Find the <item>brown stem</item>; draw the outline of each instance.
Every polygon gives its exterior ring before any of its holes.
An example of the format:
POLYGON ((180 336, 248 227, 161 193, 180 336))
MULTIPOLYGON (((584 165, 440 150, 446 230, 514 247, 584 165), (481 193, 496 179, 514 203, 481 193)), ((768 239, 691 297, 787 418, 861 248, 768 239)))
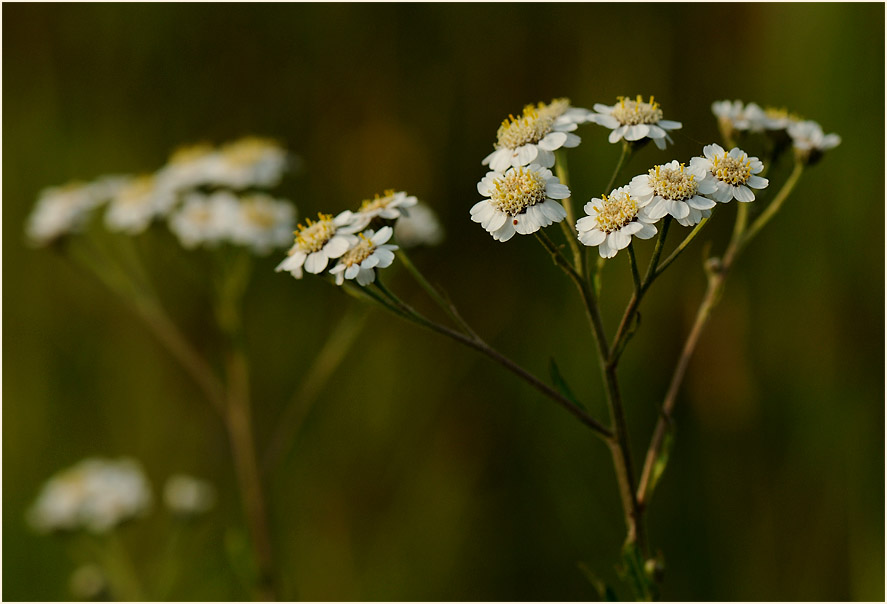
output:
POLYGON ((226 365, 228 377, 228 400, 226 418, 226 424, 232 449, 237 477, 244 505, 244 509, 257 559, 258 573, 257 599, 271 601, 276 599, 275 594, 276 578, 274 572, 272 549, 267 521, 265 502, 256 456, 252 431, 250 402, 248 365, 244 354, 239 349, 229 353, 226 365))

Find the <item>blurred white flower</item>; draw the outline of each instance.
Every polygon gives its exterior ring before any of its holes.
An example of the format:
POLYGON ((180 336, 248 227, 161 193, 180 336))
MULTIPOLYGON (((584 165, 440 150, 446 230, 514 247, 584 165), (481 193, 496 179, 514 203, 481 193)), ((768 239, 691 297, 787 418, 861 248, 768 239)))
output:
POLYGON ((255 194, 242 197, 238 205, 238 212, 232 223, 231 237, 233 242, 240 245, 251 247, 255 253, 264 255, 276 248, 284 247, 291 242, 295 212, 294 206, 287 201, 275 199, 265 194, 255 194))
POLYGON ((548 168, 553 166, 555 161, 554 151, 563 147, 568 148, 576 147, 582 140, 571 132, 577 128, 577 124, 589 120, 589 111, 571 107, 568 99, 555 99, 549 104, 527 105, 519 117, 510 116, 502 122, 497 133, 497 141, 494 145, 496 150, 481 162, 497 172, 503 172, 512 167, 526 166, 532 163, 548 168))
POLYGON ((394 259, 394 251, 399 247, 395 245, 386 244, 393 234, 393 229, 386 225, 376 233, 372 230, 368 230, 355 237, 356 241, 342 256, 338 264, 331 269, 329 273, 336 274, 336 284, 342 285, 345 279, 356 279, 359 285, 365 286, 375 281, 375 268, 385 268, 391 265, 394 259))
POLYGON ((638 200, 639 205, 647 206, 647 215, 657 220, 668 214, 672 215, 682 226, 693 226, 710 215, 710 209, 716 205, 714 201, 701 196, 713 193, 717 187, 713 179, 707 177, 707 173, 703 167, 692 164, 688 167, 675 161, 649 169, 647 174, 636 176, 629 184, 631 195, 638 200))
POLYGON ((185 191, 206 185, 215 183, 216 176, 219 172, 220 154, 213 146, 205 143, 183 146, 174 151, 167 164, 160 169, 156 175, 158 185, 162 188, 177 191, 185 191))
POLYGON ((444 231, 437 216, 429 206, 423 203, 419 203, 408 210, 408 214, 398 219, 394 226, 394 234, 398 244, 405 248, 409 248, 422 245, 429 246, 439 245, 444 240, 444 231))
POLYGON ((297 278, 302 278, 303 268, 313 274, 318 274, 325 270, 330 260, 342 256, 356 240, 349 227, 353 220, 353 212, 345 211, 335 217, 331 215, 319 213, 317 222, 306 218, 306 224, 298 226, 295 235, 295 243, 288 252, 288 256, 276 267, 276 271, 287 271, 297 278))
POLYGON ((274 141, 256 137, 246 137, 222 146, 217 159, 211 166, 215 184, 238 189, 253 187, 272 187, 278 184, 287 168, 287 152, 274 141))
POLYGON ((72 530, 84 528, 97 533, 107 532, 126 520, 143 515, 150 509, 152 498, 149 484, 139 465, 131 459, 110 460, 89 458, 53 476, 43 487, 36 501, 28 512, 28 519, 33 528, 40 532, 50 532, 60 530, 72 530))
POLYGON ((788 133, 792 140, 794 148, 804 157, 815 160, 825 151, 833 148, 837 146, 841 143, 841 137, 834 133, 826 135, 823 131, 821 126, 815 121, 800 121, 788 125, 788 133))
POLYGON ((505 174, 491 171, 478 183, 477 187, 480 194, 488 198, 474 205, 470 211, 473 221, 479 223, 498 241, 508 241, 515 233, 530 234, 555 222, 559 222, 566 218, 566 212, 562 205, 554 200, 568 198, 571 192, 550 170, 536 164, 525 167, 510 168, 505 174))
POLYGON ((751 189, 762 189, 768 186, 769 181, 756 175, 763 170, 763 163, 756 157, 750 157, 743 151, 735 147, 728 152, 716 144, 710 144, 703 148, 704 157, 694 157, 691 161, 691 167, 700 167, 707 172, 706 177, 714 180, 716 189, 708 195, 719 202, 726 203, 733 199, 744 202, 754 201, 755 197, 754 193, 751 189))
POLYGON ((178 238, 183 247, 190 249, 201 245, 213 246, 229 238, 239 214, 239 202, 235 195, 226 191, 220 191, 207 195, 196 193, 188 194, 183 205, 169 216, 169 227, 178 238))
POLYGON ((32 244, 40 246, 46 245, 61 236, 77 230, 88 218, 92 210, 106 202, 117 193, 126 181, 126 177, 110 176, 88 183, 77 182, 62 186, 47 188, 40 192, 37 202, 28 219, 26 226, 26 235, 32 244))
POLYGON ((744 104, 739 100, 732 101, 725 100, 713 102, 712 111, 718 119, 721 128, 725 135, 730 135, 734 131, 742 131, 761 132, 766 128, 769 122, 765 111, 755 103, 744 104))
POLYGON ((599 246, 599 255, 604 258, 614 257, 618 251, 628 246, 632 235, 641 239, 649 239, 658 232, 654 224, 658 219, 650 216, 647 211, 647 206, 639 203, 638 199, 632 196, 628 185, 613 190, 609 196, 603 194, 601 198, 594 198, 583 207, 587 216, 579 219, 576 225, 580 242, 587 246, 599 246))
POLYGON ((351 230, 355 232, 365 229, 375 217, 390 220, 394 220, 406 215, 406 209, 414 206, 419 202, 415 196, 408 196, 404 191, 396 192, 392 189, 384 191, 382 195, 376 194, 374 198, 363 201, 358 211, 353 214, 351 230))
POLYGON ((659 149, 666 149, 666 142, 673 143, 667 131, 679 129, 683 126, 680 122, 662 119, 663 113, 658 104, 651 95, 649 102, 644 102, 639 94, 634 101, 624 97, 618 97, 619 102, 612 106, 600 104, 595 104, 593 109, 597 112, 591 119, 598 124, 611 129, 608 140, 611 144, 623 139, 632 142, 641 140, 646 137, 651 138, 659 149))
POLYGON ((209 483, 185 474, 178 474, 170 477, 165 484, 163 492, 164 505, 173 513, 182 516, 191 516, 198 515, 208 512, 215 505, 215 488, 209 483))
POLYGON ((137 234, 145 230, 155 217, 166 215, 175 203, 177 199, 175 192, 171 189, 164 186, 152 175, 144 175, 129 179, 117 192, 111 200, 105 215, 105 222, 108 228, 113 231, 122 231, 129 234, 137 234))

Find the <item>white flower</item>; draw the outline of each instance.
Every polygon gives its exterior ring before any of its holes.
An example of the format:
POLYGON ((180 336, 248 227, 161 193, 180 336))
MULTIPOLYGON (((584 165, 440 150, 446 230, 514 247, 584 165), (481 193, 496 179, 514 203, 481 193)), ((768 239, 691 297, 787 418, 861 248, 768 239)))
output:
POLYGON ((802 120, 795 114, 791 113, 785 108, 777 108, 768 106, 763 109, 764 116, 763 121, 764 128, 768 130, 785 130, 792 124, 802 120))
POLYGON ((115 461, 91 458, 81 461, 76 465, 53 476, 43 487, 36 501, 27 514, 32 527, 41 532, 84 528, 97 533, 106 532, 128 519, 143 515, 150 509, 152 498, 149 484, 138 464, 132 460, 124 459, 115 461))
POLYGON ((409 209, 406 215, 398 219, 394 226, 394 234, 398 243, 405 248, 415 247, 420 245, 435 246, 441 243, 444 237, 444 231, 437 216, 429 206, 422 202, 409 209))
POLYGON ((388 220, 393 220, 406 215, 406 208, 415 206, 418 202, 416 196, 408 196, 404 191, 396 192, 391 189, 385 191, 382 195, 376 194, 374 199, 363 201, 358 211, 354 213, 351 228, 354 232, 365 229, 371 222, 376 217, 388 220))
POLYGON ((725 100, 712 103, 712 111, 717 118, 722 129, 729 133, 733 131, 742 131, 761 132, 768 127, 768 119, 764 110, 755 103, 744 104, 739 100, 732 101, 725 100))
POLYGON ((226 191, 220 191, 208 195, 193 193, 188 195, 183 205, 169 217, 169 227, 177 236, 184 247, 190 249, 201 245, 213 246, 230 237, 239 213, 239 202, 236 196, 226 191))
POLYGON ((287 152, 272 140, 255 137, 246 137, 225 145, 220 149, 218 159, 212 167, 216 184, 237 189, 253 187, 273 187, 279 182, 287 167, 287 152))
POLYGON ((108 228, 113 231, 122 231, 133 235, 144 231, 155 217, 162 216, 168 213, 177 200, 176 192, 166 187, 160 186, 155 176, 145 175, 130 179, 120 189, 111 201, 105 215, 105 222, 108 228))
POLYGON ((345 211, 334 217, 327 214, 319 214, 316 223, 306 218, 306 225, 299 225, 296 232, 295 243, 288 253, 288 257, 276 267, 276 271, 287 271, 297 278, 301 278, 303 274, 303 266, 309 273, 318 274, 325 270, 330 260, 341 257, 356 240, 348 227, 353 220, 353 212, 345 211))
POLYGON ((611 258, 630 244, 632 235, 641 239, 649 239, 658 232, 653 224, 659 219, 649 216, 646 205, 640 204, 637 198, 633 197, 628 185, 613 190, 609 196, 603 194, 601 198, 594 198, 584 206, 586 216, 578 220, 576 225, 579 240, 587 246, 599 246, 599 255, 604 258, 611 258))
POLYGON ((482 165, 489 165, 492 170, 502 173, 510 167, 525 166, 532 163, 548 168, 553 166, 555 161, 554 151, 563 147, 568 148, 576 147, 582 140, 571 132, 577 128, 577 124, 589 121, 590 112, 583 109, 570 107, 569 99, 555 99, 549 104, 527 105, 519 117, 510 116, 502 122, 497 133, 497 141, 494 145, 496 150, 482 161, 482 165))
POLYGON ((562 205, 554 200, 567 198, 571 195, 568 187, 560 183, 558 178, 548 169, 533 163, 532 166, 511 168, 503 174, 495 171, 489 172, 477 185, 478 192, 488 198, 474 205, 470 212, 473 221, 479 223, 498 241, 508 241, 516 232, 522 234, 532 234, 540 228, 563 220, 566 216, 566 212, 562 205))
POLYGON ((832 149, 841 143, 841 137, 835 133, 825 135, 820 125, 814 121, 800 121, 788 125, 788 133, 796 150, 806 153, 821 153, 826 150, 832 149))
POLYGON ((160 187, 176 191, 184 191, 205 185, 214 184, 221 169, 221 156, 215 148, 207 144, 198 144, 181 147, 174 152, 166 165, 157 172, 156 178, 160 187))
POLYGON ((706 177, 713 180, 717 188, 708 195, 717 201, 725 203, 733 199, 744 202, 754 201, 755 196, 751 188, 760 189, 767 187, 769 183, 767 179, 757 176, 763 169, 763 163, 756 157, 750 157, 743 151, 735 147, 728 153, 720 146, 716 144, 710 144, 703 148, 704 157, 694 157, 691 161, 691 167, 700 167, 707 172, 706 177))
POLYGON ((196 516, 207 512, 215 505, 215 489, 210 483, 184 474, 179 474, 170 477, 164 485, 163 496, 165 505, 172 513, 182 516, 196 516))
POLYGON ((708 195, 717 189, 714 181, 702 166, 692 164, 688 167, 675 161, 666 164, 655 166, 645 174, 634 177, 629 185, 631 193, 638 201, 639 205, 646 206, 648 216, 657 220, 670 213, 682 226, 693 226, 710 215, 710 210, 716 203, 698 194, 708 195))
POLYGON ((79 229, 86 221, 93 210, 114 196, 127 179, 112 175, 90 183, 72 183, 63 186, 48 188, 40 192, 37 202, 27 221, 25 233, 32 244, 40 246, 46 245, 61 236, 79 229))
POLYGON ((237 215, 232 223, 231 238, 234 243, 250 247, 256 254, 266 254, 275 248, 283 247, 291 243, 295 216, 295 210, 292 204, 284 200, 276 200, 266 194, 253 194, 241 198, 238 207, 237 215))
POLYGON ((673 143, 667 131, 679 129, 683 126, 680 122, 662 119, 663 113, 659 105, 651 95, 649 102, 644 102, 639 94, 634 101, 623 97, 618 97, 619 102, 611 107, 601 104, 595 104, 594 109, 597 113, 592 118, 596 123, 612 130, 608 139, 610 143, 615 143, 624 138, 627 141, 639 141, 646 137, 652 139, 659 149, 666 149, 666 142, 673 143))
POLYGON ((338 264, 331 269, 329 273, 336 274, 336 284, 342 285, 345 279, 356 279, 359 285, 365 286, 375 281, 375 268, 385 268, 391 265, 394 259, 394 251, 399 247, 395 245, 386 244, 393 234, 393 229, 386 225, 375 234, 371 229, 361 233, 354 244, 341 258, 338 264))

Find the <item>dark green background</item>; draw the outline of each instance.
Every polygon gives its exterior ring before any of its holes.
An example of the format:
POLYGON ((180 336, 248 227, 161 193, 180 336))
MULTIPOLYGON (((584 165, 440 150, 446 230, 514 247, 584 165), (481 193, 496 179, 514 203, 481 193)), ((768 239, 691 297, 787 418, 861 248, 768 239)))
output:
MULTIPOLYGON (((499 120, 528 103, 564 95, 585 108, 624 94, 655 94, 667 117, 685 124, 666 153, 648 147, 630 164, 626 179, 655 163, 689 158, 718 136, 710 102, 728 97, 787 107, 842 135, 843 143, 806 174, 789 203, 741 259, 696 353, 678 403, 678 443, 649 515, 650 537, 667 558, 666 599, 884 599, 884 6, 878 4, 498 5, 8 5, 3 6, 3 455, 3 599, 66 599, 71 545, 29 532, 22 517, 46 477, 88 455, 131 455, 141 460, 156 486, 177 470, 208 477, 220 486, 220 509, 192 532, 174 558, 184 577, 173 598, 221 599, 249 597, 228 568, 222 541, 236 541, 242 525, 226 443, 220 424, 145 328, 101 286, 56 254, 24 246, 22 227, 40 188, 74 179, 155 170, 180 143, 256 134, 277 137, 302 158, 304 169, 281 186, 303 215, 346 209, 388 186, 407 190, 434 206, 449 230, 445 245, 413 256, 445 288, 483 335, 540 376, 551 355, 596 415, 605 415, 587 330, 575 293, 531 237, 498 244, 468 217, 499 120)), ((315 600, 569 600, 595 597, 576 565, 582 560, 609 579, 624 529, 608 452, 580 424, 484 358, 376 312, 313 410, 269 490, 276 551, 285 571, 285 597, 315 600)), ((261 444, 325 336, 353 303, 318 279, 295 280, 273 272, 278 255, 259 261, 246 305, 261 444)), ((730 206, 659 282, 643 306, 643 325, 620 366, 636 455, 644 450, 671 368, 705 286, 699 262, 706 238, 722 250, 734 210, 730 206)), ((203 347, 211 348, 199 254, 185 254, 161 228, 138 241, 177 318, 203 347)), ((581 202, 601 193, 619 154, 602 127, 581 126, 582 145, 570 155, 573 190, 581 202)), ((139 567, 149 573, 162 549, 170 520, 161 511, 123 533, 139 567)), ((629 290, 627 259, 621 255, 607 266, 604 300, 610 332, 629 290)), ((392 269, 388 281, 411 301, 426 307, 404 274, 392 269)))

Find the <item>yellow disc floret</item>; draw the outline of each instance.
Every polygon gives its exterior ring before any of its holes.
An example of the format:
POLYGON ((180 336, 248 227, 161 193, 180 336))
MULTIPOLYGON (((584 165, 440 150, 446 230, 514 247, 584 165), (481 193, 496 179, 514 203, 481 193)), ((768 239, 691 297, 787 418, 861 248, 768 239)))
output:
POLYGON ((396 196, 396 192, 392 189, 386 189, 382 195, 376 194, 373 200, 364 200, 361 205, 359 211, 363 212, 380 209, 385 209, 389 204, 393 202, 396 196))
POLYGON ((347 267, 363 262, 367 258, 375 251, 376 247, 372 240, 361 233, 359 242, 342 256, 341 262, 347 267))
POLYGON ((609 197, 602 195, 601 203, 593 205, 593 209, 597 212, 596 217, 598 229, 606 233, 617 230, 630 223, 637 216, 638 210, 637 200, 626 191, 619 191, 609 197))
POLYGON ((264 157, 266 153, 280 151, 280 147, 273 140, 254 137, 247 137, 226 145, 222 149, 222 153, 225 159, 232 164, 246 166, 256 163, 264 157))
POLYGON ((751 163, 746 154, 743 154, 741 158, 736 158, 732 157, 725 151, 723 157, 716 156, 712 161, 712 173, 718 180, 733 185, 738 185, 745 184, 751 175, 751 163))
POLYGON ((275 225, 277 221, 274 211, 274 205, 268 201, 268 199, 261 196, 251 196, 242 200, 242 207, 244 211, 244 216, 248 222, 262 229, 269 229, 275 225))
POLYGON ((663 113, 658 103, 654 101, 654 97, 650 95, 649 102, 644 102, 639 94, 634 101, 623 97, 617 97, 620 103, 616 104, 610 114, 623 125, 654 124, 660 121, 663 117, 663 113))
POLYGON ((545 195, 546 180, 536 171, 521 167, 513 169, 496 179, 490 192, 492 205, 497 209, 511 216, 517 215, 531 206, 544 201, 545 195))
POLYGON ((295 248, 290 250, 290 255, 297 250, 307 254, 319 251, 333 236, 336 232, 337 228, 334 223, 332 215, 319 213, 318 216, 318 221, 314 222, 310 219, 306 219, 306 225, 299 224, 295 233, 295 248))
POLYGON ((155 187, 155 178, 150 175, 143 175, 135 178, 128 182, 120 191, 115 199, 115 204, 130 205, 128 206, 139 205, 149 201, 149 197, 155 187))
POLYGON ((650 182, 655 194, 663 198, 673 200, 685 200, 697 195, 698 185, 695 175, 685 172, 685 165, 681 163, 679 169, 667 166, 657 166, 648 172, 650 182))

